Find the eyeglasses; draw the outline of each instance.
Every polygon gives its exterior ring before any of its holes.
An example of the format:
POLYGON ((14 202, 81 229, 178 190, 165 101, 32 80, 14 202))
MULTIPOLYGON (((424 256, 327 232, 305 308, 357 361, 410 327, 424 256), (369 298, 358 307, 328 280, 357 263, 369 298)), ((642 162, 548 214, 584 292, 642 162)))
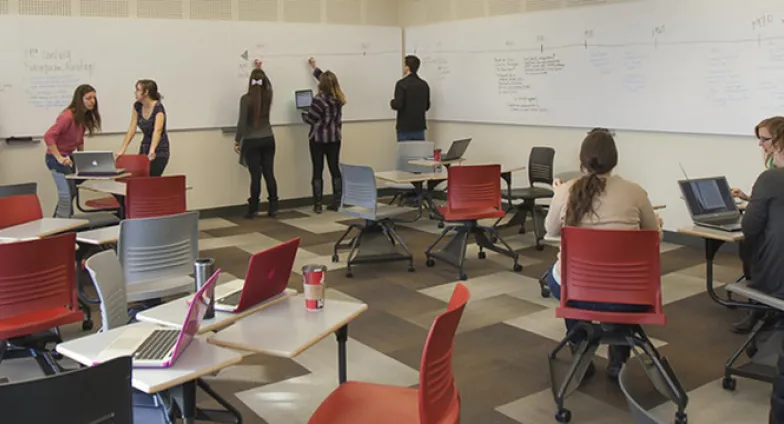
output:
POLYGON ((768 142, 772 141, 772 137, 758 137, 758 139, 759 141, 765 143, 763 142, 768 142))

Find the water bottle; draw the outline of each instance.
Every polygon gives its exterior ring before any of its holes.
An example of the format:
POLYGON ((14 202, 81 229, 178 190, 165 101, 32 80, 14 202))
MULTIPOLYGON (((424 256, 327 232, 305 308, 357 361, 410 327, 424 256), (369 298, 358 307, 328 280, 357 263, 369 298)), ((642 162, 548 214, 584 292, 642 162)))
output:
MULTIPOLYGON (((194 264, 194 272, 196 288, 197 292, 204 285, 215 272, 215 261, 211 258, 198 258, 194 264)), ((215 315, 215 309, 214 305, 215 301, 214 296, 214 284, 213 287, 205 293, 205 296, 209 297, 209 302, 204 315, 204 319, 212 319, 215 315)))

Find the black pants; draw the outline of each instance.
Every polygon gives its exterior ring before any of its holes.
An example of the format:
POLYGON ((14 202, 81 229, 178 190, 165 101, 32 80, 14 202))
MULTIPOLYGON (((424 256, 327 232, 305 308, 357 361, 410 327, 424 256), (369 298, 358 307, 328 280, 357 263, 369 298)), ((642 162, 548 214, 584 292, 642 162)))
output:
POLYGON ((169 157, 157 157, 152 161, 150 162, 150 166, 149 171, 151 177, 161 177, 168 163, 169 157))
POLYGON ((243 140, 243 154, 248 167, 251 179, 250 190, 250 202, 258 202, 261 194, 261 178, 264 177, 269 200, 275 200, 278 198, 277 185, 274 173, 274 159, 276 146, 274 137, 267 137, 259 139, 247 139, 243 140))
POLYGON ((324 156, 326 156, 328 166, 332 179, 341 178, 340 168, 339 167, 339 161, 341 142, 319 143, 312 140, 310 142, 310 151, 313 169, 312 183, 323 178, 324 156))

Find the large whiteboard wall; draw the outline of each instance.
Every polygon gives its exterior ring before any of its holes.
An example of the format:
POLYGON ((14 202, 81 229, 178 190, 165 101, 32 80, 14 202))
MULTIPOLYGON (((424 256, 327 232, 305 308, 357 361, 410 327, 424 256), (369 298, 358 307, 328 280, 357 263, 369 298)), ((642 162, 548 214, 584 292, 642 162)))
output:
POLYGON ((784 113, 784 0, 647 0, 636 2, 444 23, 406 28, 406 51, 420 56, 423 61, 422 76, 430 82, 433 99, 429 119, 510 124, 582 127, 606 126, 619 129, 748 135, 762 118, 784 113))
POLYGON ((302 122, 293 102, 293 90, 317 87, 306 60, 314 55, 323 69, 335 71, 348 100, 344 113, 344 120, 377 120, 394 118, 388 106, 395 82, 401 75, 402 36, 400 28, 386 27, 308 24, 42 17, 26 16, 0 16, 0 137, 41 135, 70 101, 74 88, 81 83, 89 83, 97 89, 104 132, 124 132, 129 124, 135 80, 146 78, 156 80, 164 97, 170 130, 236 126, 239 98, 246 91, 253 58, 261 58, 275 90, 272 118, 273 124, 302 122))

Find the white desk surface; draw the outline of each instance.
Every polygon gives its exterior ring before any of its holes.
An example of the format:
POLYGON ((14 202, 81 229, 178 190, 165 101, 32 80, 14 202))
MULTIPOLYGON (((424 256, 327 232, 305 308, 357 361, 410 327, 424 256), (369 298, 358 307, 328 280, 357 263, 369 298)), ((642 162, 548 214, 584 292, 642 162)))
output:
MULTIPOLYGON (((127 190, 126 183, 122 181, 106 180, 90 180, 78 186, 81 188, 96 192, 121 196, 125 196, 127 190)), ((193 186, 186 185, 186 190, 191 190, 193 186)))
POLYGON ((22 240, 41 237, 45 237, 75 229, 89 224, 89 220, 77 219, 51 218, 44 218, 10 227, 0 230, 0 239, 22 240))
POLYGON ((447 172, 417 173, 413 173, 395 170, 393 171, 384 171, 375 173, 375 177, 380 180, 397 184, 404 184, 418 182, 424 182, 434 180, 447 180, 447 172))
POLYGON ((114 175, 94 176, 83 176, 77 173, 73 174, 67 174, 66 179, 84 180, 105 181, 109 181, 129 177, 133 174, 129 172, 114 175))
MULTIPOLYGON (((136 317, 139 321, 162 325, 169 327, 181 328, 188 308, 188 300, 192 299, 193 295, 175 299, 161 305, 139 312, 136 317)), ((199 334, 220 329, 228 326, 241 319, 273 305, 287 298, 297 294, 296 290, 287 288, 284 292, 243 312, 237 313, 215 311, 215 318, 203 320, 199 329, 199 334)), ((216 287, 215 294, 216 298, 222 297, 235 289, 243 286, 244 280, 236 279, 216 287)))
POLYGON ((414 159, 407 162, 411 165, 429 167, 457 164, 458 164, 466 160, 462 158, 451 160, 444 160, 436 161, 432 159, 426 159, 414 159))
MULTIPOLYGON (((149 394, 159 392, 212 373, 221 369, 241 362, 243 356, 237 352, 210 344, 200 335, 193 340, 172 367, 162 369, 134 368, 132 374, 132 386, 137 389, 149 394)), ((91 366, 102 350, 117 338, 128 326, 113 329, 105 333, 98 333, 56 345, 56 351, 84 365, 91 366)), ((128 325, 137 325, 159 327, 146 323, 137 323, 128 325)))
POLYGON ((324 308, 319 311, 306 311, 304 296, 298 295, 286 299, 272 306, 238 321, 234 325, 223 330, 208 339, 210 343, 243 351, 248 351, 281 357, 292 358, 353 320, 368 308, 367 304, 326 299, 324 308))
POLYGON ((678 233, 694 236, 706 239, 710 239, 728 242, 737 242, 744 239, 743 233, 739 231, 733 232, 724 231, 715 229, 697 226, 686 228, 682 228, 678 229, 678 233))
POLYGON ((116 226, 105 227, 77 233, 76 238, 77 242, 93 245, 99 245, 117 243, 119 236, 119 225, 114 225, 116 226))

